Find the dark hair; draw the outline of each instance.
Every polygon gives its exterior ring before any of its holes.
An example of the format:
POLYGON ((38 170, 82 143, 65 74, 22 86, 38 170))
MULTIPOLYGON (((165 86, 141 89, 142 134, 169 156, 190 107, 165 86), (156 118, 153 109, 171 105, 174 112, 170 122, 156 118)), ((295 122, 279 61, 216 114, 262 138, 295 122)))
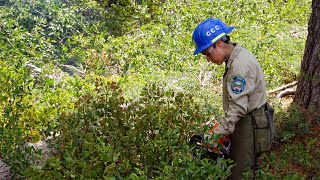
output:
POLYGON ((226 35, 227 36, 224 36, 221 40, 226 43, 228 44, 230 41, 230 36, 226 35))
MULTIPOLYGON (((226 35, 227 36, 223 36, 220 40, 227 44, 230 42, 230 36, 226 35)), ((216 43, 211 46, 214 48, 216 48, 216 43)))

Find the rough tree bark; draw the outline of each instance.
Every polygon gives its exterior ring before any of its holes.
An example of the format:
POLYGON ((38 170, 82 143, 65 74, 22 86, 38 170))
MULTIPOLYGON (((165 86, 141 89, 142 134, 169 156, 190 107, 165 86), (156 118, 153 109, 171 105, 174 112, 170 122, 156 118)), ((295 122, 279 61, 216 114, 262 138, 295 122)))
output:
POLYGON ((316 113, 320 113, 320 0, 312 0, 312 12, 309 20, 308 29, 308 35, 305 48, 304 55, 301 66, 300 75, 298 83, 297 88, 295 99, 296 104, 305 109, 316 113))

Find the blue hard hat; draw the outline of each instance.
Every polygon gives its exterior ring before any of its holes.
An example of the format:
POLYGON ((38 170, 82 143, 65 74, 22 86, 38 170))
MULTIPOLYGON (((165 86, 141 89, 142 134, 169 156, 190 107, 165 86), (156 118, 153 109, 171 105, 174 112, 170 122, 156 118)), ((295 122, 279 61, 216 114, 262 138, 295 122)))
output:
POLYGON ((230 27, 228 26, 220 20, 215 18, 209 18, 199 24, 194 31, 193 34, 192 38, 196 46, 196 51, 195 49, 194 55, 195 55, 205 50, 214 44, 219 40, 229 33, 233 30, 235 29, 235 25, 230 27))

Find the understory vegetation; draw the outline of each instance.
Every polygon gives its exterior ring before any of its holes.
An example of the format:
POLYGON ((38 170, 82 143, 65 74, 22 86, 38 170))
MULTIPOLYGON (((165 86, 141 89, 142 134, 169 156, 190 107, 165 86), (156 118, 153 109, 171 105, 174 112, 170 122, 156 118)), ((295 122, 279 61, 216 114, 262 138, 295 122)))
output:
MULTIPOLYGON (((264 71, 268 90, 296 81, 298 77, 306 39, 308 18, 311 12, 311 1, 279 0, 264 1, 244 0, 235 1, 231 0, 202 1, 190 0, 51 0, 0 0, 0 159, 10 167, 11 177, 26 179, 207 179, 225 179, 230 173, 232 162, 225 160, 213 163, 207 159, 199 160, 193 158, 188 144, 190 136, 196 132, 207 132, 210 126, 200 127, 203 122, 222 118, 221 78, 225 67, 207 63, 203 56, 193 56, 194 46, 191 38, 194 27, 207 17, 215 17, 237 27, 231 35, 231 41, 236 42, 249 49, 258 59, 264 71), (45 141, 51 149, 49 155, 31 146, 25 144, 45 141)), ((290 100, 277 99, 273 94, 268 94, 268 100, 276 110, 275 121, 277 128, 277 142, 271 152, 264 155, 260 160, 264 167, 257 172, 260 179, 297 179, 319 177, 319 134, 319 128, 312 127, 308 122, 308 118, 297 110, 290 100)))

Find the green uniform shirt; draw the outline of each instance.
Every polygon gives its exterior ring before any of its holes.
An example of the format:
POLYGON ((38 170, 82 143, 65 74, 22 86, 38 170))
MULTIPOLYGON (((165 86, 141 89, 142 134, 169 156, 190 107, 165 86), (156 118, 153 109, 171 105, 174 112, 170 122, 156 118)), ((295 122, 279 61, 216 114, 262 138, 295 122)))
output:
POLYGON ((261 68, 259 63, 253 54, 246 49, 237 44, 233 50, 228 61, 226 63, 226 69, 225 73, 223 77, 223 108, 225 115, 220 121, 219 125, 214 131, 215 134, 220 134, 227 135, 233 133, 235 128, 235 124, 243 117, 248 113, 255 109, 259 108, 266 103, 266 84, 264 78, 263 72, 261 68))

